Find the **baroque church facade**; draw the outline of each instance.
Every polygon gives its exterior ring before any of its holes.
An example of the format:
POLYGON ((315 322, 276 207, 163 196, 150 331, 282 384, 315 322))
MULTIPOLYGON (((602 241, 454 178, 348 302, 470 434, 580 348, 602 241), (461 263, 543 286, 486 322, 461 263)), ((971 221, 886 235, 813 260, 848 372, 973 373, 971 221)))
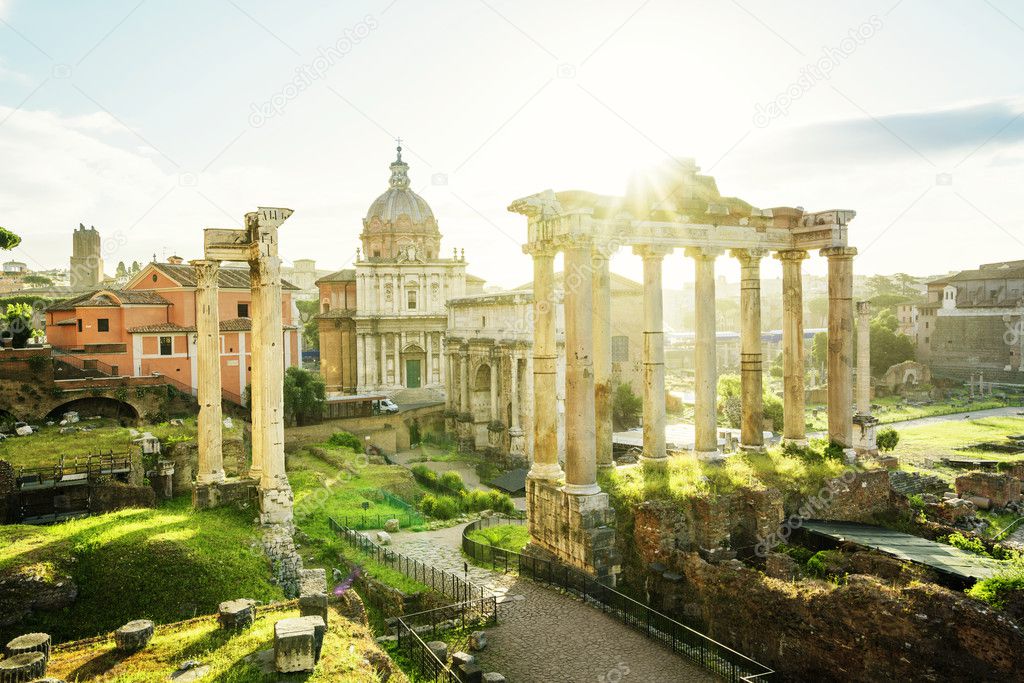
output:
POLYGON ((377 393, 392 394, 404 389, 431 389, 443 392, 446 382, 444 347, 448 300, 482 291, 483 280, 467 275, 465 259, 454 249, 450 258, 442 258, 440 230, 428 202, 410 189, 409 166, 402 159, 399 145, 396 159, 390 166, 389 188, 371 204, 364 220, 354 268, 344 269, 318 279, 320 310, 318 320, 322 372, 330 395, 377 393))

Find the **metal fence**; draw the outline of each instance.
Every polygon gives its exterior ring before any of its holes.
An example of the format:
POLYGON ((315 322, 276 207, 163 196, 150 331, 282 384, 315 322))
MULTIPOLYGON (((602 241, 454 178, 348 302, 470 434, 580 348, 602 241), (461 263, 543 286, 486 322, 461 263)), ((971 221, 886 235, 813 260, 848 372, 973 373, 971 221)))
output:
POLYGON ((474 530, 500 525, 525 524, 523 519, 489 517, 469 524, 464 530, 462 540, 463 551, 471 558, 498 571, 515 571, 521 576, 562 589, 577 596, 646 636, 661 643, 672 651, 733 682, 740 681, 756 682, 769 680, 774 671, 750 658, 673 619, 573 568, 475 541, 467 535, 474 530))
POLYGON ((492 596, 400 617, 395 622, 397 645, 409 661, 413 662, 419 674, 418 680, 436 683, 458 683, 459 679, 446 662, 442 662, 426 644, 424 637, 428 640, 438 640, 443 635, 449 652, 469 651, 469 628, 497 625, 497 597, 492 596), (452 637, 453 632, 457 633, 457 637, 452 637))
POLYGON ((407 528, 422 524, 426 521, 421 514, 414 511, 397 514, 366 513, 354 515, 339 515, 331 521, 337 522, 339 527, 362 531, 369 530, 379 530, 384 529, 387 520, 397 519, 401 528, 407 528))
POLYGON ((352 547, 360 551, 381 565, 397 570, 405 576, 426 586, 433 591, 450 598, 457 604, 488 598, 488 592, 483 588, 472 583, 468 579, 408 557, 375 543, 368 537, 356 530, 340 523, 332 518, 328 518, 330 528, 352 547))

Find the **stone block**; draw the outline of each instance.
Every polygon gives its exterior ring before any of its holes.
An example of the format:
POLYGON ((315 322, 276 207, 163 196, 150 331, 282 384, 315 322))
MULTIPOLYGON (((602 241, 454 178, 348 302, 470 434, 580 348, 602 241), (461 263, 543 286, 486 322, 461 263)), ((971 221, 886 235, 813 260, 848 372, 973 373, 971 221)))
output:
POLYGON ((1021 488, 1021 481, 1007 474, 988 472, 971 472, 957 477, 955 483, 955 489, 958 496, 969 500, 973 497, 986 498, 990 500, 991 508, 1004 508, 1008 503, 1020 501, 1022 497, 1021 488))
POLYGON ((255 601, 247 599, 238 599, 220 603, 218 610, 218 621, 221 628, 228 630, 242 630, 251 626, 254 621, 255 615, 255 601))
POLYGON ((48 662, 50 654, 51 638, 48 634, 42 633, 30 633, 15 638, 7 643, 5 650, 7 657, 30 652, 39 652, 44 655, 44 659, 48 662))
POLYGON ((317 659, 315 625, 311 619, 304 617, 283 619, 276 622, 274 630, 274 659, 276 671, 280 673, 307 672, 314 670, 317 659))
POLYGON ((466 664, 461 664, 456 667, 456 673, 460 683, 482 683, 483 677, 483 672, 481 668, 473 662, 466 664))
POLYGON ((391 533, 397 533, 400 529, 400 523, 397 518, 387 519, 384 526, 384 531, 391 533))
POLYGON ((320 568, 314 569, 303 569, 300 573, 300 595, 308 595, 324 593, 328 593, 328 588, 326 574, 326 569, 320 568))
POLYGON ((446 643, 442 641, 430 641, 425 644, 428 649, 441 663, 446 664, 448 660, 448 648, 446 643))
POLYGON ((41 652, 26 652, 9 657, 0 661, 0 683, 27 683, 35 680, 45 675, 47 662, 41 652))
POLYGON ((379 545, 390 545, 392 540, 390 534, 386 531, 378 531, 376 534, 376 540, 379 545))
POLYGON ((500 673, 496 672, 487 672, 489 673, 484 673, 482 679, 483 683, 506 683, 506 677, 500 673))
POLYGON ((456 668, 462 665, 475 663, 476 659, 472 654, 459 651, 451 655, 453 664, 456 668))
POLYGON ((314 593, 300 595, 299 602, 300 615, 303 617, 314 616, 320 617, 326 625, 328 622, 328 597, 326 593, 314 593))
POLYGON ((114 632, 116 648, 119 652, 130 653, 138 651, 146 647, 154 632, 154 623, 150 620, 132 620, 118 629, 114 632))
POLYGON ((470 648, 474 651, 482 651, 487 647, 488 641, 486 632, 482 631, 473 631, 470 636, 470 648))

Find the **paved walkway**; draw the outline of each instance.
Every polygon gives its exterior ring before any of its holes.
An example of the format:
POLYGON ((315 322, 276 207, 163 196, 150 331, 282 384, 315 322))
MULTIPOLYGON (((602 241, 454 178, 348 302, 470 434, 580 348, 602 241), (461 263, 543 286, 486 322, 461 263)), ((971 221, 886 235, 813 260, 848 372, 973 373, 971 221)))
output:
MULTIPOLYGON (((1019 413, 1024 413, 1024 408, 1017 406, 1007 406, 998 408, 938 415, 879 424, 879 428, 890 428, 902 429, 918 427, 952 421, 958 421, 979 419, 991 417, 1017 417, 1019 413)), ((823 437, 827 435, 827 431, 817 431, 808 434, 809 437, 823 437)))
MULTIPOLYGON (((489 646, 477 657, 484 671, 499 671, 512 683, 666 683, 720 680, 603 613, 571 597, 514 575, 505 575, 469 564, 470 580, 506 598, 499 608, 499 625, 488 630, 489 646)), ((462 574, 465 560, 461 552, 461 536, 464 525, 430 532, 401 532, 393 535, 393 545, 399 552, 441 568, 462 574)))

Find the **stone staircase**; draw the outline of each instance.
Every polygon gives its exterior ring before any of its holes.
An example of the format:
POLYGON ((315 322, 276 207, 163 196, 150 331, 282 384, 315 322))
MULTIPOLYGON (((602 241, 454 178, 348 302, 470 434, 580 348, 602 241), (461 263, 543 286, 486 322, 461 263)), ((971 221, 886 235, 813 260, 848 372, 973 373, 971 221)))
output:
POLYGON ((950 490, 948 483, 940 477, 933 475, 923 475, 919 473, 894 470, 889 472, 890 478, 890 487, 894 490, 905 495, 923 494, 927 493, 935 495, 940 495, 950 490))

